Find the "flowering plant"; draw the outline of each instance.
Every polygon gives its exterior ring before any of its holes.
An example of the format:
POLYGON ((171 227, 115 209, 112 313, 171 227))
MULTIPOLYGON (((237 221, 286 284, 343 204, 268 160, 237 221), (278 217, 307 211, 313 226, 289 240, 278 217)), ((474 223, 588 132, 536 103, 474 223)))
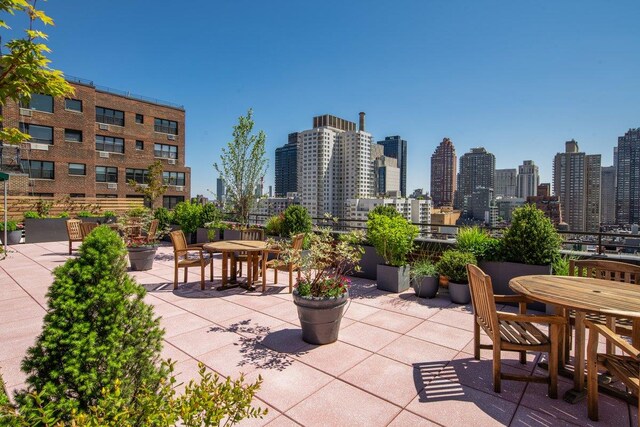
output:
POLYGON ((296 285, 297 292, 300 296, 315 297, 339 297, 347 292, 350 282, 345 276, 351 270, 359 270, 358 262, 364 251, 361 245, 364 239, 364 234, 360 231, 354 231, 340 234, 336 237, 332 232, 331 228, 323 227, 308 235, 310 250, 305 254, 291 248, 286 248, 283 252, 281 258, 285 263, 292 263, 300 268, 301 276, 296 285))

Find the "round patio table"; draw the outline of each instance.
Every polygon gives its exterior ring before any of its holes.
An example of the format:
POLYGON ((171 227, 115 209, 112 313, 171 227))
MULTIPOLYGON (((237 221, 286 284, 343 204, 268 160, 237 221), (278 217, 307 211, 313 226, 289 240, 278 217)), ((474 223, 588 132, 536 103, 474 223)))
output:
POLYGON ((237 286, 241 286, 249 290, 253 290, 252 285, 254 278, 257 278, 257 267, 262 251, 268 247, 266 241, 252 240, 227 240, 207 243, 203 245, 203 249, 211 253, 219 252, 222 253, 222 285, 216 290, 226 290, 237 286), (247 279, 246 284, 237 282, 236 262, 235 255, 238 252, 247 252, 247 279), (230 277, 228 277, 229 270, 228 265, 229 260, 231 260, 230 277))
POLYGON ((633 322, 632 342, 635 347, 640 347, 640 285, 631 284, 601 279, 582 277, 543 275, 518 276, 510 280, 509 287, 514 291, 531 299, 567 309, 575 310, 575 339, 574 388, 566 393, 564 399, 573 403, 584 397, 585 341, 585 329, 584 322, 586 313, 600 314, 614 318, 631 318, 633 322))

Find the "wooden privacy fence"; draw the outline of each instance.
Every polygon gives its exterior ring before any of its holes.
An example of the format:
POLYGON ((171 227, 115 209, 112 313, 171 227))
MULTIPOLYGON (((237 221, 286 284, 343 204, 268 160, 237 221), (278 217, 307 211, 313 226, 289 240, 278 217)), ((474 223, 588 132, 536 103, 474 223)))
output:
MULTIPOLYGON (((82 198, 58 197, 7 196, 7 210, 9 219, 22 220, 26 211, 35 211, 41 213, 48 211, 48 216, 55 217, 64 212, 69 213, 70 217, 74 217, 79 211, 86 211, 90 212, 95 216, 102 216, 103 211, 112 211, 117 214, 125 212, 132 208, 145 206, 142 198, 94 198, 86 197, 82 198)), ((4 214, 4 207, 3 200, 0 196, 0 219, 4 214)))

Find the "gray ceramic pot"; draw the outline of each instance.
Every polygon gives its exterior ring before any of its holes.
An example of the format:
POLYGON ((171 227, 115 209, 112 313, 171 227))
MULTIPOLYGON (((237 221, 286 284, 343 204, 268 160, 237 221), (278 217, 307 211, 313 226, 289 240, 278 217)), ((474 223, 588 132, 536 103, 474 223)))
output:
POLYGON ((410 284, 410 266, 406 265, 401 267, 391 266, 383 264, 379 264, 377 267, 377 289, 397 293, 403 292, 409 288, 410 284))
POLYGON ((471 296, 470 291, 469 284, 462 284, 449 281, 448 287, 451 301, 457 304, 468 304, 471 300, 471 296))
POLYGON ((144 271, 152 269, 153 263, 157 248, 156 246, 143 246, 141 247, 136 247, 128 248, 129 256, 130 263, 132 271, 144 271))
POLYGON ((298 294, 297 290, 293 290, 293 299, 294 303, 297 307, 298 315, 302 330, 302 337, 305 342, 319 345, 333 343, 338 339, 338 335, 340 328, 340 324, 348 298, 348 292, 337 298, 325 298, 303 297, 298 294))
POLYGON ((433 298, 436 296, 439 289, 439 277, 435 276, 428 276, 423 278, 420 280, 412 280, 412 286, 414 290, 416 296, 422 298, 433 298))

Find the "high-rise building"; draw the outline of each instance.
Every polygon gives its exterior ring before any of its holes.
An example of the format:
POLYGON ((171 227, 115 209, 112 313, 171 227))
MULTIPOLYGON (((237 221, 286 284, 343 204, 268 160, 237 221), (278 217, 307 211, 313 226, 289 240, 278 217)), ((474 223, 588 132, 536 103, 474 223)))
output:
POLYGON ((562 221, 559 197, 556 195, 551 195, 551 183, 543 183, 538 185, 537 190, 537 196, 527 196, 527 203, 535 204, 538 209, 542 210, 555 226, 558 226, 562 221))
POLYGON ((538 166, 531 160, 525 160, 518 168, 516 196, 525 199, 530 196, 537 196, 537 188, 540 183, 539 172, 538 166))
POLYGON ((553 167, 553 186, 555 195, 559 197, 563 219, 568 225, 570 230, 579 231, 599 231, 600 223, 601 155, 587 155, 583 152, 579 152, 578 143, 574 140, 566 141, 565 152, 556 154, 553 167))
POLYGON ((397 159, 397 166, 400 170, 400 190, 402 197, 406 197, 407 193, 406 186, 407 164, 407 141, 396 135, 397 136, 388 136, 382 141, 378 141, 377 144, 384 146, 384 156, 391 157, 397 159))
POLYGON ((470 152, 461 156, 455 199, 455 207, 460 210, 466 206, 466 199, 470 197, 477 188, 484 188, 493 189, 495 184, 495 157, 492 153, 488 153, 484 147, 472 148, 470 152))
POLYGON ((288 143, 281 147, 276 148, 275 157, 275 191, 276 197, 284 197, 288 193, 297 191, 297 166, 298 132, 293 132, 288 135, 288 143))
POLYGON ((431 156, 431 196, 434 207, 449 206, 453 206, 455 190, 456 190, 456 175, 457 159, 454 145, 449 138, 444 138, 431 156))
POLYGON ((397 161, 395 158, 384 156, 379 156, 374 162, 374 176, 375 194, 383 196, 388 195, 396 197, 400 194, 400 170, 397 166, 397 161))
POLYGON ((360 125, 357 131, 355 123, 329 115, 314 117, 313 122, 315 128, 299 132, 297 159, 298 181, 297 190, 300 197, 300 204, 306 208, 312 217, 319 217, 327 213, 343 218, 345 211, 345 200, 350 199, 373 197, 374 190, 373 175, 373 165, 371 161, 372 134, 365 132, 365 113, 360 113, 360 125))
POLYGON ((617 156, 617 167, 616 182, 617 186, 616 195, 616 220, 619 225, 627 225, 640 223, 640 128, 631 129, 618 139, 617 156))
POLYGON ((3 107, 3 125, 17 128, 30 135, 30 139, 19 146, 5 147, 1 150, 0 167, 13 175, 11 181, 15 183, 23 182, 23 186, 12 187, 13 194, 52 197, 67 195, 74 197, 123 198, 143 198, 127 183, 132 180, 140 184, 146 184, 147 168, 158 159, 162 162, 164 182, 168 185, 167 191, 157 203, 172 209, 178 202, 190 199, 190 168, 185 165, 185 111, 182 106, 129 94, 125 96, 121 91, 96 86, 90 81, 66 76, 75 92, 72 98, 54 98, 48 95, 34 94, 30 100, 17 103, 7 99, 3 107))
POLYGON ((495 172, 494 197, 516 197, 517 177, 517 169, 496 169, 495 172))
POLYGON ((221 178, 217 178, 216 193, 216 198, 218 202, 224 202, 225 198, 225 191, 224 182, 221 178))
POLYGON ((616 223, 615 209, 616 205, 616 198, 615 177, 616 175, 615 166, 601 167, 601 224, 611 225, 616 223))

